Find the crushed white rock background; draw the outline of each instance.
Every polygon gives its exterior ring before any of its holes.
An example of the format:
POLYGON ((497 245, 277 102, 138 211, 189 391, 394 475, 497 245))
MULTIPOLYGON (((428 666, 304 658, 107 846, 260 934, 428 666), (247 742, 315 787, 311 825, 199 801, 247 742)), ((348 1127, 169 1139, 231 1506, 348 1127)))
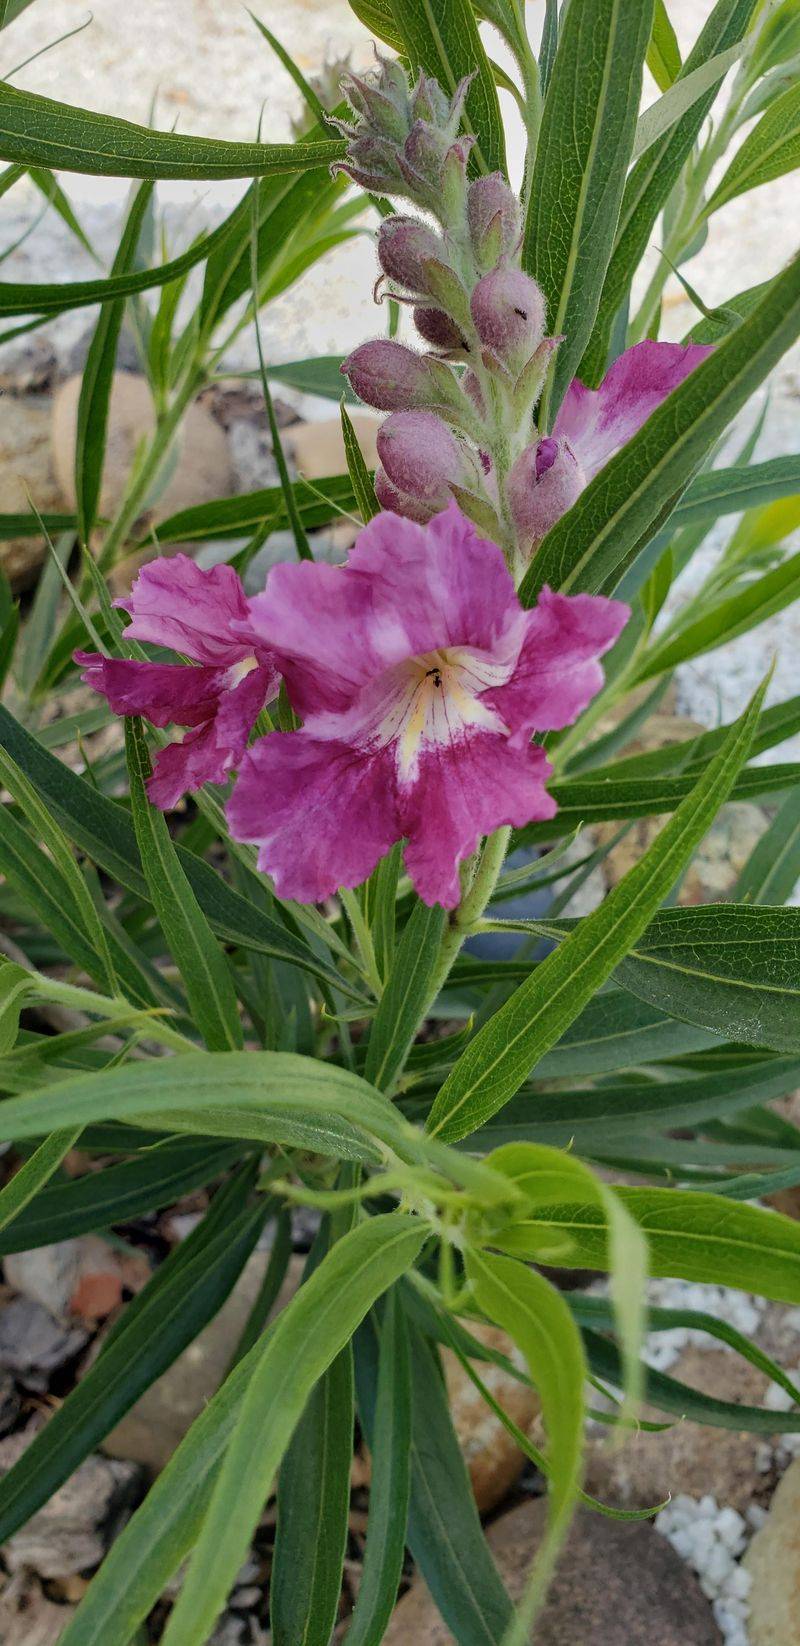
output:
MULTIPOLYGON (((87 29, 56 45, 14 75, 13 84, 144 123, 156 94, 156 122, 161 128, 247 140, 254 136, 263 104, 269 139, 287 140, 298 108, 297 90, 255 30, 245 8, 226 0, 144 0, 138 7, 120 7, 117 0, 93 0, 87 29)), ((346 350, 382 324, 371 308, 373 255, 361 237, 341 247, 266 310, 263 330, 268 356, 277 361, 346 350)), ((797 248, 797 214, 793 207, 794 178, 776 181, 731 203, 711 220, 708 241, 686 272, 709 306, 723 303, 738 291, 778 272, 797 248)), ((739 1559, 765 1512, 755 1503, 744 1517, 709 1494, 699 1500, 679 1495, 657 1516, 656 1527, 697 1573, 727 1646, 747 1646, 748 1576, 739 1559)), ((769 701, 779 701, 796 693, 796 659, 800 644, 800 604, 725 646, 678 670, 679 710, 711 727, 738 714, 777 652, 769 701)), ((372 59, 369 35, 342 0, 257 0, 256 9, 308 75, 348 56, 362 68, 372 59)), ((729 460, 769 398, 768 412, 755 457, 763 459, 799 449, 800 347, 787 355, 741 421, 722 461, 729 460)), ((5 263, 3 278, 24 280, 91 278, 97 267, 51 212, 5 263)), ((244 184, 174 184, 158 187, 171 247, 179 248, 229 210, 244 184)), ((0 37, 0 77, 43 45, 85 22, 90 13, 83 0, 39 0, 0 37)), ((104 262, 114 255, 126 185, 118 181, 61 175, 63 182, 104 262)), ((656 1280, 649 1291, 652 1305, 704 1310, 749 1334, 758 1326, 762 1301, 720 1288, 656 1280)), ((39 213, 42 198, 23 181, 0 204, 0 247, 13 244, 39 213)), ((713 532, 672 595, 672 610, 690 597, 709 570, 735 522, 729 521, 713 532)), ((668 1370, 689 1343, 715 1341, 683 1328, 650 1336, 646 1358, 658 1370, 668 1370)), ((58 319, 40 333, 63 360, 91 322, 94 311, 82 310, 58 319)), ((669 0, 669 11, 684 46, 694 38, 711 9, 712 0, 669 0)), ((670 337, 681 338, 698 317, 673 276, 666 286, 666 324, 670 337)), ((800 1435, 764 1442, 758 1452, 764 1473, 800 1454, 800 1435)), ((512 174, 519 175, 522 138, 506 94, 500 94, 510 128, 512 174)), ((791 1403, 783 1390, 773 1384, 766 1401, 778 1413, 791 1403)), ((544 11, 540 0, 526 7, 534 35, 544 11)), ((800 758, 800 737, 782 746, 779 758, 800 758)), ((244 347, 229 363, 238 370, 255 364, 244 347)), ((308 416, 331 408, 305 400, 301 406, 308 416)), ((647 278, 659 255, 655 241, 644 273, 647 278)), ((495 36, 491 53, 503 57, 495 36)), ((3 369, 14 359, 6 348, 3 369)))

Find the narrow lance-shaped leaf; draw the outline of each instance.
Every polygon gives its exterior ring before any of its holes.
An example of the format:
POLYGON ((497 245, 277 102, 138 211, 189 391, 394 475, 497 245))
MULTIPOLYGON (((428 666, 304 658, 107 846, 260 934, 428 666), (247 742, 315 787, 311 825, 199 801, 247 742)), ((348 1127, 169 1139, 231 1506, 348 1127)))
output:
POLYGON ((549 1442, 549 1521, 547 1534, 540 1545, 515 1622, 506 1638, 507 1646, 523 1646, 531 1639, 531 1626, 542 1603, 569 1526, 582 1481, 584 1394, 587 1370, 580 1334, 565 1301, 552 1285, 532 1269, 494 1254, 469 1250, 466 1256, 466 1273, 474 1289, 477 1304, 490 1319, 505 1330, 522 1351, 541 1399, 542 1415, 549 1442))
POLYGON ((313 1386, 351 1337, 372 1304, 414 1262, 429 1232, 426 1226, 408 1215, 396 1213, 370 1219, 339 1240, 280 1317, 261 1352, 248 1388, 183 1586, 165 1631, 164 1646, 203 1646, 245 1555, 275 1472, 313 1386))
POLYGON ((169 132, 163 133, 110 115, 100 114, 12 87, 6 80, 0 86, 0 157, 26 166, 49 166, 58 170, 130 178, 213 179, 261 176, 327 165, 344 154, 344 142, 332 139, 316 144, 282 144, 236 143, 169 132))
POLYGON ((555 412, 589 340, 612 247, 634 137, 641 92, 643 63, 651 31, 653 0, 582 0, 563 15, 557 51, 546 97, 533 174, 523 250, 523 264, 544 289, 551 333, 565 337, 556 354, 552 389, 546 389, 540 414, 545 420, 555 412))
POLYGON ((141 723, 128 719, 125 726, 132 814, 143 865, 160 924, 183 979, 197 1026, 210 1050, 235 1049, 243 1045, 243 1033, 231 976, 223 951, 215 939, 178 860, 163 814, 149 803, 144 784, 151 768, 141 723))
POLYGON ((359 1588, 348 1632, 350 1646, 380 1646, 394 1606, 403 1567, 410 1486, 411 1422, 411 1392, 408 1329, 397 1286, 388 1293, 381 1329, 378 1376, 371 1448, 372 1463, 366 1545, 359 1588))
MULTIPOLYGON (((75 482, 79 531, 83 543, 87 545, 96 517, 103 469, 110 398, 118 343, 124 315, 125 299, 119 298, 103 305, 89 349, 82 379, 78 408, 75 453, 75 482)), ((144 218, 152 196, 152 184, 146 184, 137 190, 129 212, 111 272, 115 276, 127 272, 134 262, 144 218)))
MULTIPOLYGON (((615 246, 606 276, 592 339, 577 373, 588 384, 598 383, 606 367, 611 334, 616 316, 629 293, 631 282, 652 235, 654 225, 684 167, 717 93, 714 85, 657 142, 650 146, 630 173, 624 189, 615 246)), ((718 0, 675 81, 676 85, 712 58, 743 39, 758 0, 718 0)))
POLYGON ((709 215, 737 196, 795 170, 800 163, 800 85, 791 86, 769 106, 761 119, 737 151, 728 169, 708 202, 705 215, 709 215))
POLYGON ((728 795, 736 775, 747 756, 765 689, 763 685, 740 720, 734 724, 723 748, 642 859, 621 880, 598 910, 584 920, 570 938, 548 957, 481 1030, 457 1062, 434 1103, 427 1125, 449 1142, 462 1138, 499 1110, 514 1093, 538 1061, 556 1042, 644 931, 728 795))

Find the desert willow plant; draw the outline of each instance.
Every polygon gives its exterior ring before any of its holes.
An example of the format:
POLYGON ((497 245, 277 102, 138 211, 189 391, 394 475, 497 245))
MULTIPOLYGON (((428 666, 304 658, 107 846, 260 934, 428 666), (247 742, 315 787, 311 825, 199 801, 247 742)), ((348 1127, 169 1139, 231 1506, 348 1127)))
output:
MULTIPOLYGON (((636 310, 629 291, 662 215, 668 260, 682 271, 714 210, 796 164, 797 5, 718 0, 684 63, 661 0, 548 0, 542 48, 532 51, 516 0, 457 1, 438 16, 405 0, 357 0, 370 29, 398 56, 345 86, 353 115, 337 137, 324 119, 299 144, 235 144, 149 131, 1 86, 0 153, 17 166, 58 165, 133 177, 247 175, 251 189, 220 229, 162 267, 136 267, 137 196, 112 274, 72 287, 0 288, 0 311, 27 315, 101 302, 81 406, 76 518, 56 522, 88 543, 95 520, 120 303, 162 286, 147 355, 162 419, 99 553, 105 570, 130 546, 131 521, 226 333, 350 224, 346 178, 398 209, 379 228, 380 294, 412 309, 419 345, 367 340, 343 364, 354 393, 385 412, 374 481, 343 419, 349 473, 214 501, 155 527, 158 546, 246 539, 212 569, 180 553, 154 559, 115 606, 92 560, 36 682, 36 698, 75 684, 71 652, 92 691, 89 727, 125 717, 125 745, 79 772, 58 756, 76 719, 40 734, 0 708, 0 904, 17 946, 0 972, 0 1139, 12 1142, 22 1168, 0 1189, 0 1251, 129 1223, 201 1185, 212 1189, 208 1212, 115 1323, 96 1360, 0 1484, 0 1537, 14 1534, 220 1309, 265 1229, 273 1234, 264 1286, 223 1381, 95 1575, 62 1646, 130 1646, 187 1560, 162 1639, 170 1646, 200 1646, 212 1636, 277 1476, 277 1525, 265 1611, 275 1643, 327 1646, 340 1616, 354 1422, 374 1460, 363 1576, 349 1623, 349 1646, 378 1646, 389 1624, 408 1548, 458 1646, 525 1641, 582 1488, 587 1380, 609 1392, 608 1426, 624 1437, 644 1393, 667 1417, 772 1432, 779 1419, 654 1375, 641 1357, 641 1334, 673 1319, 644 1305, 647 1273, 737 1286, 800 1304, 799 1225, 756 1202, 799 1178, 797 1129, 768 1105, 800 1084, 798 911, 783 906, 799 873, 797 765, 749 761, 800 729, 798 698, 764 708, 764 686, 732 724, 641 754, 630 745, 676 668, 790 603, 800 574, 779 545, 796 516, 798 456, 753 463, 752 433, 712 469, 729 425, 800 332, 798 263, 711 309, 686 281, 698 318, 681 345, 658 338, 664 262, 636 310), (443 1345, 459 1356, 491 1405, 479 1322, 506 1330, 540 1399, 547 1441, 541 1452, 499 1412, 546 1485, 550 1519, 516 1614, 484 1540, 439 1372, 443 1345), (705 833, 728 798, 766 796, 775 810, 729 901, 690 908, 672 901, 705 833), (589 916, 563 918, 568 897, 609 852, 581 828, 651 816, 668 819, 645 853, 589 916), (719 515, 743 515, 705 587, 652 636, 672 584, 719 515), (521 200, 507 182, 497 82, 514 84, 529 141, 521 200), (298 1201, 321 1215, 301 1288, 274 1319, 298 1201), (343 568, 315 562, 306 530, 346 510, 364 524, 343 568), (292 524, 299 561, 274 566, 261 589, 240 577, 271 530, 292 524), (546 1275, 555 1266, 610 1274, 610 1295, 560 1291, 546 1275), (20 1011, 53 1003, 80 1013, 69 1032, 20 1026, 20 1011), (173 324, 186 272, 204 262, 203 296, 183 330, 173 324), (515 77, 494 70, 477 25, 487 19, 507 39, 515 77), (553 898, 545 916, 502 919, 512 899, 529 890, 553 898), (104 1166, 74 1181, 59 1166, 75 1142, 104 1166), (466 941, 498 929, 523 945, 504 959, 466 941), (645 58, 663 95, 639 117, 645 58), (730 70, 734 79, 720 122, 705 122, 730 70), (751 127, 729 164, 724 145, 746 119, 751 127)), ((760 1365, 797 1401, 793 1380, 742 1337, 700 1314, 692 1322, 760 1365)), ((291 363, 298 381, 338 396, 340 359, 291 363)), ((16 670, 14 602, 0 600, 1 661, 16 670)), ((47 634, 51 581, 31 628, 47 634)))

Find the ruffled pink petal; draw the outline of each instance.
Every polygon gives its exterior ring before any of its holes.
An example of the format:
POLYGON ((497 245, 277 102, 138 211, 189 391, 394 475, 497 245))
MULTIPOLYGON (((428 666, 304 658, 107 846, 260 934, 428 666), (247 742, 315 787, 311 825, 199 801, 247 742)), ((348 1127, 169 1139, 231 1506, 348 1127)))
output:
POLYGON ((134 660, 106 658, 98 654, 75 652, 74 659, 82 668, 82 681, 106 697, 113 712, 120 715, 142 715, 158 728, 173 724, 196 727, 214 714, 220 692, 224 687, 227 669, 176 664, 156 664, 134 660))
POLYGON ((439 903, 450 910, 460 900, 459 864, 474 852, 482 836, 506 824, 519 827, 531 821, 553 818, 557 804, 543 787, 552 769, 542 748, 531 744, 520 749, 501 736, 479 733, 456 743, 428 749, 420 759, 418 776, 410 790, 400 792, 402 831, 408 838, 404 864, 420 897, 429 905, 439 903))
POLYGON ((374 584, 376 610, 383 635, 381 650, 384 665, 450 645, 469 646, 494 651, 499 642, 504 649, 511 633, 520 641, 519 608, 512 580, 499 546, 483 538, 453 501, 424 527, 392 514, 376 516, 360 534, 348 560, 348 569, 368 575, 374 584), (390 613, 394 619, 394 633, 388 634, 390 613))
POLYGON ((271 570, 266 590, 251 601, 251 625, 265 647, 274 651, 294 707, 303 716, 318 710, 342 711, 369 680, 398 662, 450 645, 473 646, 492 651, 499 661, 516 657, 524 632, 524 620, 500 548, 480 537, 454 502, 425 527, 392 513, 380 513, 363 529, 344 569, 308 563, 282 564, 271 570))
POLYGON ((205 569, 183 554, 157 559, 144 566, 133 585, 130 597, 115 603, 131 614, 133 620, 127 632, 132 639, 170 647, 202 665, 222 665, 240 661, 252 647, 230 627, 233 623, 247 621, 248 603, 240 579, 231 566, 221 564, 205 569))
POLYGON ((693 344, 685 345, 646 340, 631 347, 614 362, 597 390, 589 390, 575 378, 568 389, 554 423, 553 436, 568 439, 587 476, 590 480, 638 431, 656 408, 711 351, 711 346, 693 344))
POLYGON ((172 744, 157 753, 147 791, 152 802, 164 810, 172 809, 184 793, 198 789, 206 782, 223 783, 242 760, 251 729, 261 709, 274 691, 275 678, 271 669, 263 667, 251 671, 236 687, 223 693, 218 700, 215 713, 204 724, 188 732, 181 743, 172 744))
POLYGON ((258 741, 246 755, 226 813, 234 839, 259 844, 258 866, 272 876, 279 896, 308 903, 321 901, 340 888, 359 885, 400 836, 391 756, 388 751, 366 756, 339 742, 318 739, 302 732, 275 733, 258 741))
POLYGON ((601 688, 605 676, 598 660, 617 639, 630 615, 630 609, 625 603, 587 594, 567 596, 543 587, 536 607, 527 614, 527 633, 514 674, 508 684, 486 693, 483 700, 497 710, 518 744, 535 730, 559 729, 571 724, 601 688))

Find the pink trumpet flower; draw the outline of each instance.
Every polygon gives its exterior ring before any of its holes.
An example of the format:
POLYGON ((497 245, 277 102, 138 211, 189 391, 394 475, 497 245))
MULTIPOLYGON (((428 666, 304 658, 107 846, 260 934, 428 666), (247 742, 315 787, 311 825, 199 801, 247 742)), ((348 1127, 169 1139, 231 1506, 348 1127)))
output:
POLYGON ((453 501, 426 526, 385 512, 364 527, 344 569, 309 563, 276 566, 251 606, 250 623, 264 649, 274 655, 302 729, 261 738, 245 756, 227 814, 234 838, 259 845, 259 866, 273 877, 279 895, 312 903, 363 881, 396 840, 406 839, 405 866, 422 900, 453 908, 460 897, 458 866, 498 826, 552 818, 557 807, 544 786, 552 769, 543 749, 531 742, 532 732, 569 725, 597 692, 604 678, 598 659, 616 639, 629 614, 626 605, 597 596, 566 597, 545 589, 535 610, 522 609, 499 547, 481 538, 453 501))
POLYGON ((183 554, 146 564, 133 585, 130 598, 114 602, 133 616, 126 633, 130 639, 168 647, 190 659, 191 663, 165 663, 112 658, 85 652, 75 652, 85 682, 106 697, 115 714, 143 716, 158 728, 173 724, 189 728, 182 742, 170 744, 157 754, 148 787, 151 802, 167 811, 187 792, 209 782, 222 782, 240 762, 259 711, 278 689, 279 677, 267 647, 246 632, 249 604, 237 572, 223 564, 204 570, 183 554))
POLYGON ((578 379, 573 380, 566 392, 553 427, 553 437, 567 440, 588 483, 619 449, 630 441, 657 407, 712 351, 711 345, 683 344, 645 340, 625 351, 613 364, 596 390, 587 389, 578 379))

